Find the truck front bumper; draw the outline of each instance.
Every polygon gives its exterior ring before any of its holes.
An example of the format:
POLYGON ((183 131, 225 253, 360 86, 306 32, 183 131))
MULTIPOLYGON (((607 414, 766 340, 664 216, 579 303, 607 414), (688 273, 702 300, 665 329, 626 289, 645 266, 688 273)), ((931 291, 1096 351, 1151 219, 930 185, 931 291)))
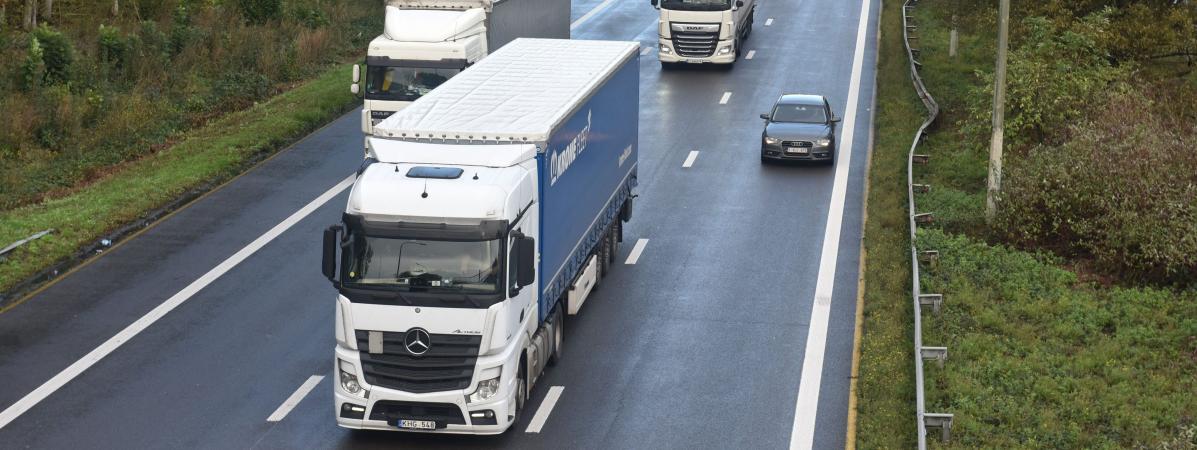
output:
MULTIPOLYGON (((504 433, 515 421, 515 370, 507 370, 514 365, 504 364, 499 392, 493 399, 483 402, 467 403, 466 398, 476 386, 476 381, 468 389, 425 393, 410 393, 367 384, 358 371, 358 380, 368 393, 365 398, 345 391, 340 382, 340 370, 334 367, 334 412, 338 425, 345 428, 430 433, 490 435, 504 433), (398 428, 398 420, 434 421, 437 427, 431 430, 398 428)), ((347 361, 360 368, 360 360, 357 355, 357 351, 338 346, 336 350, 337 359, 347 361)), ((478 367, 503 360, 499 357, 479 357, 478 367)))
POLYGON ((671 40, 666 38, 659 38, 658 47, 658 58, 660 62, 667 63, 710 64, 731 64, 735 62, 736 58, 736 53, 731 40, 720 41, 717 43, 715 52, 712 56, 704 57, 691 57, 679 56, 673 48, 673 44, 671 40), (720 53, 720 49, 728 48, 727 53, 720 53))

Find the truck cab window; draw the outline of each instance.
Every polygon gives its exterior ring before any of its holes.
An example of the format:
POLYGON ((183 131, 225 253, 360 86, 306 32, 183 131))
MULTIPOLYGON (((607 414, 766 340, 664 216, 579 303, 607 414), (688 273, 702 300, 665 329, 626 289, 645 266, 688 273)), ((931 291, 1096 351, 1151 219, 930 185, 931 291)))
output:
POLYGON ((426 94, 458 73, 461 69, 411 67, 395 66, 372 66, 367 66, 365 95, 367 99, 378 100, 413 101, 426 94))
POLYGON ((732 0, 662 0, 661 7, 665 9, 674 10, 711 11, 718 11, 731 9, 732 0))
POLYGON ((500 254, 500 241, 445 241, 375 237, 356 233, 351 236, 351 243, 346 249, 343 279, 346 286, 353 287, 392 289, 408 292, 424 291, 429 292, 451 291, 462 293, 487 294, 499 292, 502 270, 500 254))

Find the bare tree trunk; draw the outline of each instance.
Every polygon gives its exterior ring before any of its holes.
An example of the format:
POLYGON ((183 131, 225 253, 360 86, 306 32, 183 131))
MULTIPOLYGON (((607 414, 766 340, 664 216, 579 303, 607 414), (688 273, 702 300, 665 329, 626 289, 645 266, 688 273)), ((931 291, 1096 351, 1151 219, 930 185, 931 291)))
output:
POLYGON ((111 12, 112 16, 116 17, 117 16, 119 15, 119 0, 113 0, 111 12))
POLYGON ((4 31, 3 30, 6 24, 6 14, 7 2, 4 0, 0 0, 0 31, 4 31))
POLYGON ((34 9, 34 0, 25 0, 25 8, 23 22, 25 30, 32 30, 35 24, 34 22, 35 18, 34 9))
POLYGON ((52 10, 53 0, 43 0, 43 5, 42 16, 43 20, 48 21, 52 20, 52 10))

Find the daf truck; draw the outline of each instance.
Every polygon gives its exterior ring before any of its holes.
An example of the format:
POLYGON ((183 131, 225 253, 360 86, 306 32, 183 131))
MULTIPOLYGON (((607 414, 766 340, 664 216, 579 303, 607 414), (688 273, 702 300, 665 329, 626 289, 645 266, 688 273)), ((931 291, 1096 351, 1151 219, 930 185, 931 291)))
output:
POLYGON ((342 220, 324 231, 322 271, 336 289, 334 411, 338 425, 346 428, 441 433, 497 434, 506 431, 524 414, 529 393, 547 366, 563 356, 565 316, 577 314, 613 266, 624 223, 631 219, 638 164, 639 47, 636 42, 518 39, 375 126, 375 135, 368 139, 368 155, 353 184, 342 220))
POLYGON ((369 44, 365 61, 364 86, 360 84, 363 75, 360 66, 354 66, 351 91, 363 97, 362 128, 366 135, 372 134, 374 125, 432 90, 451 77, 517 37, 570 38, 570 0, 390 0, 386 3, 384 32, 369 44))
POLYGON ((755 0, 650 0, 651 4, 659 10, 658 33, 658 58, 664 69, 683 63, 694 64, 725 64, 730 68, 740 56, 744 43, 751 33, 755 12, 755 0))

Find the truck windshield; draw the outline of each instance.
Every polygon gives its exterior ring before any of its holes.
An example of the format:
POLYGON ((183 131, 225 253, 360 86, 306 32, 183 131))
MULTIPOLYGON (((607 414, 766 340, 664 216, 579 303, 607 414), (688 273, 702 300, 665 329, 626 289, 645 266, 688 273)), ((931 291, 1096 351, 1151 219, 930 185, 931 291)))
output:
POLYGON ((456 74, 461 69, 368 65, 366 74, 365 98, 373 100, 413 101, 426 94, 456 74))
POLYGON ((665 9, 672 10, 709 11, 720 11, 730 9, 732 0, 661 0, 661 7, 665 9))
POLYGON ((345 249, 342 279, 347 287, 396 289, 407 292, 426 292, 449 291, 473 294, 492 294, 500 291, 501 272, 500 257, 501 249, 499 240, 475 241, 447 241, 374 237, 356 233, 350 236, 348 245, 345 249))

